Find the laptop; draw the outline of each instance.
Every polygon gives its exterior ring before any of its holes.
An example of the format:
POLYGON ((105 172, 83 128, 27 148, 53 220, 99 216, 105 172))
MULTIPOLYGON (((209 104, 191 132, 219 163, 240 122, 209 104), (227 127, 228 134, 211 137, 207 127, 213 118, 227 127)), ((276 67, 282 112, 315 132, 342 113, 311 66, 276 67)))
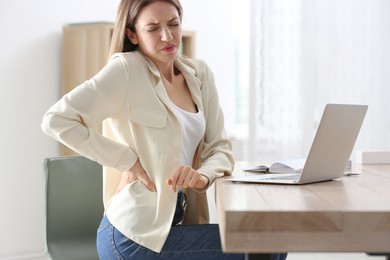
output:
POLYGON ((267 183, 274 184, 304 184, 317 182, 328 181, 342 177, 347 165, 367 111, 368 105, 327 104, 325 108, 319 125, 311 146, 310 150, 303 167, 301 173, 265 174, 261 174, 246 176, 234 176, 225 180, 239 182, 267 183))

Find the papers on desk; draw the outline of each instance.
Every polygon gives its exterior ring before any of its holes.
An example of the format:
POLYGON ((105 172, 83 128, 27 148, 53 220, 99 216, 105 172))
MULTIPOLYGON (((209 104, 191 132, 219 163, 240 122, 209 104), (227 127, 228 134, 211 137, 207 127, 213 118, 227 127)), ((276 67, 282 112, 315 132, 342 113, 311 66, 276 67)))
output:
POLYGON ((285 160, 280 162, 276 162, 269 166, 261 165, 259 165, 255 166, 244 169, 244 171, 248 172, 269 173, 300 173, 302 170, 304 166, 306 160, 303 158, 296 158, 298 159, 293 159, 285 160))
MULTIPOLYGON (((305 164, 306 160, 305 158, 299 158, 295 159, 291 159, 273 163, 272 165, 268 166, 263 165, 259 165, 247 168, 246 167, 243 171, 247 172, 260 173, 301 173, 305 164)), ((353 173, 351 172, 351 168, 352 164, 350 159, 347 163, 345 170, 345 175, 356 175, 360 173, 353 173)))

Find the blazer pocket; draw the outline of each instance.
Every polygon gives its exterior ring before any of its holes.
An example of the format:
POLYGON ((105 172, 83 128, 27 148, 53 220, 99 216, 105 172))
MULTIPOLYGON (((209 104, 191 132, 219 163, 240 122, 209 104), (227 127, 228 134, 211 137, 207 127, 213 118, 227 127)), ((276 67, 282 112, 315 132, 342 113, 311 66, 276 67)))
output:
POLYGON ((150 109, 137 106, 133 106, 131 107, 130 116, 130 120, 135 123, 155 128, 162 128, 166 126, 167 122, 167 116, 168 116, 166 111, 160 111, 152 110, 150 109))

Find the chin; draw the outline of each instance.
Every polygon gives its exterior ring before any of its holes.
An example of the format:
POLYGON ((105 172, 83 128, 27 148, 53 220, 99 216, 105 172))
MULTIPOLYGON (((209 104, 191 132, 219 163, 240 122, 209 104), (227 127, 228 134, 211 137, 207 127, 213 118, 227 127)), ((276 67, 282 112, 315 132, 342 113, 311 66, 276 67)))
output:
POLYGON ((177 52, 168 54, 164 55, 161 55, 159 60, 161 60, 163 62, 168 62, 166 63, 172 62, 176 60, 178 56, 177 52))
POLYGON ((164 53, 146 54, 144 53, 145 56, 149 59, 155 63, 170 63, 174 62, 177 58, 178 57, 178 53, 176 52, 172 52, 170 53, 164 53))

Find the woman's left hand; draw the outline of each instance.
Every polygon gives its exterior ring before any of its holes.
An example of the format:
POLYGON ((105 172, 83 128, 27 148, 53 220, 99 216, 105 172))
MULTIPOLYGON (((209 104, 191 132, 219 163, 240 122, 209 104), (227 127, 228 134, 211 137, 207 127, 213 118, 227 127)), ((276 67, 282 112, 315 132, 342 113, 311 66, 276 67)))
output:
POLYGON ((167 184, 171 186, 172 190, 172 191, 176 192, 177 188, 177 186, 185 188, 189 188, 198 189, 200 190, 206 187, 209 182, 209 179, 205 176, 199 173, 189 166, 179 166, 174 173, 168 180, 167 178, 167 184))

